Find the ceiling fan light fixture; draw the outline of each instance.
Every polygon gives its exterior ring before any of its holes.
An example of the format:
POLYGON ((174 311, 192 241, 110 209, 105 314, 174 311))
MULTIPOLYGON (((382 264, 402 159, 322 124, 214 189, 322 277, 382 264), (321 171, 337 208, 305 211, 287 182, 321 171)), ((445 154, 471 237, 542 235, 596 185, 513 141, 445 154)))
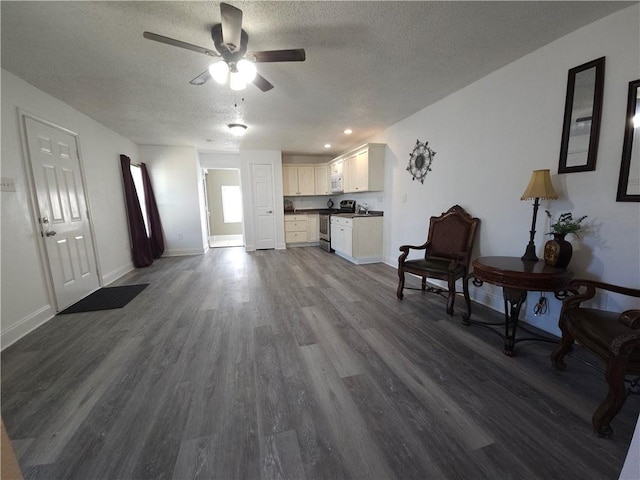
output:
POLYGON ((221 84, 225 84, 229 75, 229 68, 228 64, 224 61, 219 61, 209 66, 209 72, 211 76, 217 83, 221 84))
POLYGON ((244 135, 246 131, 247 127, 246 125, 242 124, 233 123, 228 125, 228 127, 233 135, 237 137, 240 137, 244 135))
POLYGON ((246 82, 242 76, 241 72, 234 72, 233 70, 230 74, 230 82, 229 82, 231 90, 237 91, 246 89, 246 82))
POLYGON ((237 69, 246 83, 251 82, 255 79, 257 71, 254 63, 248 60, 243 58, 237 64, 237 69))

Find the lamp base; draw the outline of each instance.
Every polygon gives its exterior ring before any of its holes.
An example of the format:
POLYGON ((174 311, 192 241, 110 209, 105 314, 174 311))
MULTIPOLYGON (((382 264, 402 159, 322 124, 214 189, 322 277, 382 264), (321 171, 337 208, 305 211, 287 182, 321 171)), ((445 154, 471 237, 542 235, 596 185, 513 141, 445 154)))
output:
POLYGON ((535 262, 539 261, 539 259, 536 255, 535 250, 535 246, 531 241, 527 246, 524 254, 521 258, 522 261, 528 261, 535 262))

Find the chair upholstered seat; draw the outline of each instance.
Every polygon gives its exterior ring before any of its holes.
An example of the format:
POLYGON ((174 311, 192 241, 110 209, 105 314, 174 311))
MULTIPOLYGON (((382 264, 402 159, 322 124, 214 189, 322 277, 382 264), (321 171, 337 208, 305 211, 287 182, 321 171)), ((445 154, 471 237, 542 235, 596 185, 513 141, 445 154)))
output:
MULTIPOLYGON (((576 339, 582 344, 588 345, 589 349, 602 359, 609 359, 612 353, 611 348, 613 340, 623 335, 636 333, 636 331, 618 321, 620 316, 618 312, 605 311, 587 308, 581 308, 566 311, 567 321, 571 322, 571 329, 575 332, 579 332, 576 339)), ((636 362, 640 363, 640 349, 634 349, 629 357, 629 362, 636 362)))
POLYGON ((414 271, 421 273, 430 273, 435 278, 436 275, 447 275, 451 272, 459 278, 464 272, 464 266, 456 263, 454 266, 452 272, 450 269, 452 262, 450 259, 444 259, 430 258, 428 259, 422 259, 408 260, 404 262, 404 271, 411 273, 414 271))
POLYGON ((442 289, 430 287, 426 289, 426 278, 434 278, 446 281, 448 297, 446 312, 452 316, 456 292, 455 283, 458 279, 463 279, 463 290, 468 312, 470 311, 470 301, 468 289, 468 274, 470 258, 474 243, 477 229, 480 222, 479 218, 471 217, 460 205, 455 205, 439 216, 430 218, 429 228, 426 243, 418 246, 410 245, 403 245, 399 248, 402 253, 398 260, 398 268, 399 282, 397 292, 397 298, 402 300, 404 296, 405 274, 409 273, 421 277, 422 281, 421 286, 423 291, 427 290, 442 293, 442 289), (412 250, 424 251, 424 258, 412 259, 407 259, 412 250))
POLYGON ((640 375, 640 310, 630 310, 619 312, 598 310, 581 306, 581 302, 592 299, 598 289, 632 297, 640 297, 640 290, 590 280, 574 279, 569 284, 570 291, 575 293, 564 300, 559 321, 559 326, 562 332, 562 338, 551 354, 552 365, 559 370, 564 370, 566 366, 564 359, 575 341, 596 355, 606 366, 606 379, 609 389, 607 396, 596 409, 592 418, 593 429, 600 435, 607 437, 613 433, 610 423, 620 410, 625 402, 627 395, 625 384, 625 375, 640 375))

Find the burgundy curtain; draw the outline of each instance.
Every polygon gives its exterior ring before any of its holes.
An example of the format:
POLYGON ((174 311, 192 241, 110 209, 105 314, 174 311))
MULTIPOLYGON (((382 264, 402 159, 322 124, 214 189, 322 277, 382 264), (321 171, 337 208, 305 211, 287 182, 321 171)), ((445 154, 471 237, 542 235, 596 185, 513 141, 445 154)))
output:
POLYGON ((146 232, 142 211, 139 202, 130 168, 130 158, 125 155, 120 155, 126 206, 130 233, 132 244, 132 252, 133 262, 135 267, 147 267, 153 263, 153 257, 151 244, 146 232))
POLYGON ((143 162, 141 168, 147 213, 150 232, 149 233, 149 238, 153 259, 160 258, 164 251, 163 230, 155 198, 146 166, 143 162))

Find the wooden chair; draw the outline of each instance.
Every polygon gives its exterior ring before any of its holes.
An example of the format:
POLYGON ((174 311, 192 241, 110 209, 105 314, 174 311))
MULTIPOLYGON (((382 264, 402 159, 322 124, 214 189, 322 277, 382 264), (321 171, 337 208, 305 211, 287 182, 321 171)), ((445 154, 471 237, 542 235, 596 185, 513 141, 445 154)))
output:
POLYGON ((471 254, 475 240, 476 232, 480 222, 479 218, 471 217, 460 205, 455 205, 438 217, 431 217, 429 225, 427 242, 420 246, 404 245, 400 247, 401 254, 398 260, 398 267, 399 283, 397 291, 397 298, 402 300, 406 272, 422 277, 421 290, 440 294, 448 293, 446 312, 452 316, 456 293, 455 284, 458 279, 463 278, 463 290, 468 312, 470 309, 470 301, 468 287, 468 273, 471 254), (448 290, 426 286, 426 278, 433 278, 447 281, 448 290), (411 250, 424 250, 424 258, 411 260, 406 260, 411 250))
POLYGON ((581 306, 581 302, 594 298, 597 288, 627 296, 640 297, 640 290, 623 287, 589 280, 575 279, 569 283, 569 287, 578 293, 565 299, 560 313, 559 326, 562 332, 562 338, 551 354, 552 365, 559 370, 565 370, 564 356, 571 350, 574 340, 596 355, 606 366, 606 379, 609 389, 607 396, 594 412, 592 422, 594 429, 599 436, 609 437, 612 433, 610 423, 622 407, 628 394, 625 384, 625 375, 640 375, 640 310, 628 310, 624 312, 617 312, 598 310, 581 306))

